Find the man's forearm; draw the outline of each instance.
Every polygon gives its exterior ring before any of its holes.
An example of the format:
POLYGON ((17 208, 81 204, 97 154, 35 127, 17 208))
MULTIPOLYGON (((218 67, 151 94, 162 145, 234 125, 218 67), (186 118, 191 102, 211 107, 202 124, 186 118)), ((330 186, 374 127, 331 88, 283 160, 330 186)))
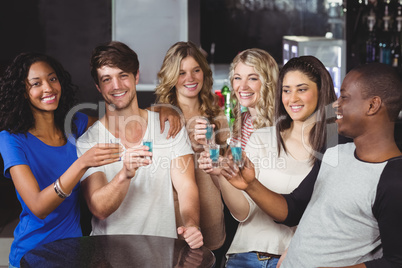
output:
POLYGON ((107 184, 93 192, 91 196, 89 204, 88 204, 92 214, 99 219, 103 220, 109 216, 119 208, 125 197, 128 191, 130 184, 130 180, 126 178, 122 178, 122 174, 119 172, 111 182, 107 184))
POLYGON ((181 185, 177 189, 179 205, 180 209, 180 213, 184 226, 195 226, 199 227, 200 221, 200 208, 199 195, 198 188, 194 180, 189 180, 187 181, 181 181, 181 185))
POLYGON ((198 191, 195 197, 188 194, 182 198, 181 199, 179 195, 179 200, 180 212, 181 216, 184 226, 195 226, 199 227, 200 221, 200 206, 199 202, 198 191))

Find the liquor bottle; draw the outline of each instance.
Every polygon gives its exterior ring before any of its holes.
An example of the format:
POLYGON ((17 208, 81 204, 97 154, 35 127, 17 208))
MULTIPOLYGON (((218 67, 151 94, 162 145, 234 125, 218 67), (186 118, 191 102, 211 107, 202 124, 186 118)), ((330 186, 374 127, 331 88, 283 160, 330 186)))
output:
POLYGON ((375 62, 377 57, 377 42, 376 35, 374 31, 374 27, 376 18, 375 19, 375 14, 372 9, 370 13, 370 14, 367 18, 369 32, 369 36, 366 42, 366 63, 368 63, 375 62))
POLYGON ((388 9, 388 5, 386 5, 385 8, 383 19, 384 26, 382 34, 382 37, 379 43, 379 61, 386 64, 391 65, 391 46, 390 42, 391 36, 390 37, 389 26, 391 17, 389 15, 388 9))
POLYGON ((397 15, 395 19, 396 23, 396 29, 394 37, 394 43, 393 48, 391 52, 392 56, 392 66, 398 70, 400 73, 402 70, 402 65, 401 52, 402 54, 401 48, 400 41, 402 30, 402 6, 399 6, 397 11, 397 15))
POLYGON ((215 50, 215 43, 212 43, 211 45, 210 52, 210 56, 209 54, 210 60, 210 67, 213 74, 215 73, 215 64, 214 60, 215 50))
POLYGON ((224 81, 224 84, 221 90, 221 94, 223 95, 225 102, 224 108, 224 112, 226 116, 229 126, 230 126, 232 122, 231 123, 233 117, 231 109, 230 96, 230 90, 228 85, 228 81, 226 78, 224 81))
POLYGON ((230 90, 228 84, 228 79, 225 79, 223 85, 222 90, 221 88, 221 93, 223 96, 227 96, 229 93, 229 98, 230 96, 230 90))
POLYGON ((225 99, 224 99, 223 95, 222 95, 220 90, 215 90, 215 95, 219 96, 218 97, 218 105, 223 111, 225 103, 225 99))
POLYGON ((400 59, 401 53, 401 47, 399 39, 400 33, 398 31, 396 35, 394 35, 394 39, 393 46, 391 51, 392 63, 392 67, 399 69, 401 65, 401 57, 400 59))
POLYGON ((396 24, 397 32, 401 33, 402 29, 402 0, 400 6, 398 6, 397 11, 397 15, 395 19, 396 20, 396 24))

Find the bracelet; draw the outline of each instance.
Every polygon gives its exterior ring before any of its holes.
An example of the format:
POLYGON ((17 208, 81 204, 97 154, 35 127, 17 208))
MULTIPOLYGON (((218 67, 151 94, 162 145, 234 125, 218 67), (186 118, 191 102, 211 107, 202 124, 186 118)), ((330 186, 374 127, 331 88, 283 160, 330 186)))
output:
POLYGON ((59 177, 54 183, 54 189, 56 193, 60 198, 64 199, 70 196, 72 192, 68 194, 64 193, 61 188, 59 182, 59 177))

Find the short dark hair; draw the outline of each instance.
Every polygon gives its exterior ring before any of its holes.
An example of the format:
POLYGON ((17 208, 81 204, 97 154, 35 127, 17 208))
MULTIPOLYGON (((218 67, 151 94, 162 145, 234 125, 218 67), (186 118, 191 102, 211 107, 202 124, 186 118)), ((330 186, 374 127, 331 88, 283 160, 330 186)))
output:
POLYGON ((130 48, 125 44, 121 42, 115 41, 111 41, 111 42, 97 46, 92 52, 90 63, 91 74, 94 81, 99 86, 98 74, 96 70, 104 66, 117 67, 124 71, 128 73, 133 73, 135 77, 138 73, 139 67, 139 63, 137 54, 130 48))
POLYGON ((375 96, 379 96, 386 107, 390 121, 396 121, 402 108, 402 82, 401 78, 395 69, 387 64, 379 63, 371 63, 358 66, 351 70, 360 73, 358 82, 362 85, 361 89, 362 97, 366 99, 375 96))

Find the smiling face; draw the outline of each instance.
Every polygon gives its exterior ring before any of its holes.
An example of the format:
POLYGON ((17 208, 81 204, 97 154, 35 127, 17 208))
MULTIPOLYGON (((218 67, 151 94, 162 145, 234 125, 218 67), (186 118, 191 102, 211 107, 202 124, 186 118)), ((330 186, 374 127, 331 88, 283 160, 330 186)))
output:
POLYGON ((315 111, 317 107, 318 99, 318 91, 317 84, 309 79, 310 78, 300 71, 290 71, 284 75, 282 86, 282 102, 287 112, 293 121, 301 121, 303 122, 311 116, 315 111))
POLYGON ((262 83, 258 74, 254 69, 254 67, 245 64, 241 62, 239 62, 234 69, 234 73, 232 83, 232 87, 235 93, 237 98, 242 106, 250 108, 255 108, 261 95, 260 93, 261 89, 262 83))
POLYGON ((346 76, 342 84, 341 88, 340 95, 335 105, 337 118, 336 122, 338 126, 338 130, 339 134, 352 138, 358 137, 359 133, 363 133, 365 128, 364 126, 365 122, 365 111, 369 110, 370 104, 370 98, 364 99, 361 92, 359 85, 359 73, 355 71, 350 71, 346 76))
POLYGON ((188 56, 181 61, 180 66, 179 77, 175 86, 176 90, 177 96, 179 100, 185 98, 196 98, 201 90, 203 86, 204 74, 200 66, 196 60, 192 56, 188 56))
POLYGON ((138 72, 136 78, 133 73, 125 72, 117 67, 103 66, 97 70, 99 82, 97 86, 105 101, 108 105, 112 105, 118 110, 123 110, 131 105, 136 96, 136 85, 138 84, 139 74, 138 72))
POLYGON ((44 111, 53 111, 57 109, 61 95, 61 86, 55 71, 48 63, 44 62, 37 62, 32 64, 29 70, 28 74, 26 88, 27 86, 27 94, 33 111, 37 110, 44 111))

